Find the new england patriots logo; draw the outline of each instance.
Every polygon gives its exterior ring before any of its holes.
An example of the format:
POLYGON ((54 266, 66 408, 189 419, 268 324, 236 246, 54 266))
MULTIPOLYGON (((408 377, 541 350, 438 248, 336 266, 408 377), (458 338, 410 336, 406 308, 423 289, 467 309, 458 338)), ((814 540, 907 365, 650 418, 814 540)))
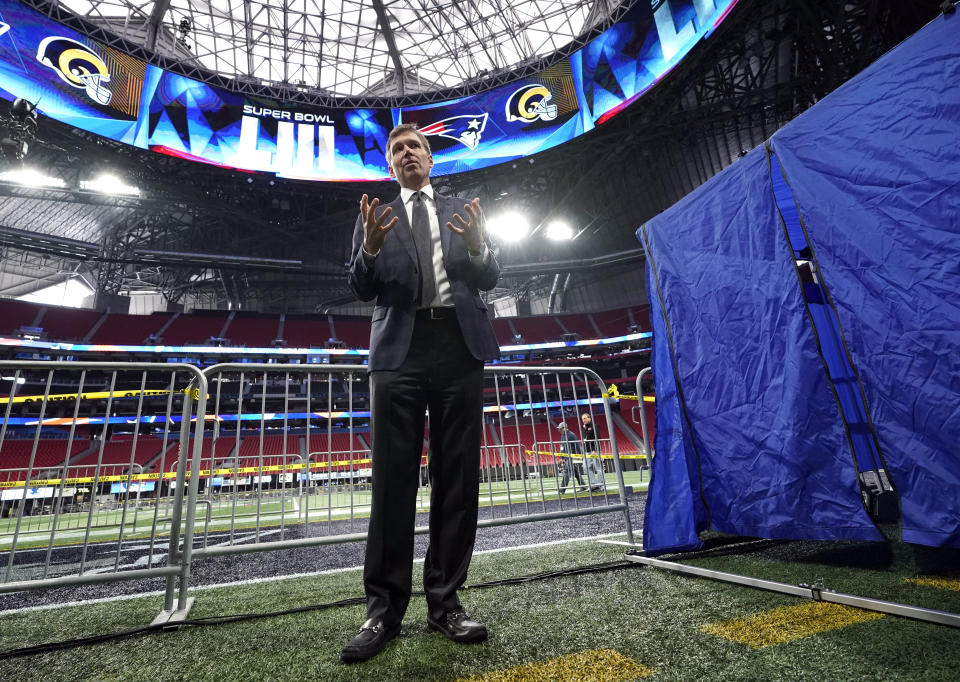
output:
POLYGON ((467 115, 450 117, 418 129, 425 136, 437 135, 456 140, 472 150, 476 149, 480 142, 482 133, 486 125, 488 114, 484 113, 477 115, 467 115))

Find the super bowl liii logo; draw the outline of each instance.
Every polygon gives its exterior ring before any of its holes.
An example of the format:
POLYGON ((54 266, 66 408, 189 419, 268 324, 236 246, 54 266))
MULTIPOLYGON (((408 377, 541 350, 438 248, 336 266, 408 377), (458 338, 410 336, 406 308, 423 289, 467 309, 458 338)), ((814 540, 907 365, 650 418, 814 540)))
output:
POLYGON ((243 160, 242 166, 259 170, 264 170, 290 175, 310 176, 335 170, 335 135, 333 121, 329 115, 273 109, 248 104, 243 107, 238 155, 243 160), (276 143, 265 143, 260 134, 261 122, 265 117, 277 121, 276 143))

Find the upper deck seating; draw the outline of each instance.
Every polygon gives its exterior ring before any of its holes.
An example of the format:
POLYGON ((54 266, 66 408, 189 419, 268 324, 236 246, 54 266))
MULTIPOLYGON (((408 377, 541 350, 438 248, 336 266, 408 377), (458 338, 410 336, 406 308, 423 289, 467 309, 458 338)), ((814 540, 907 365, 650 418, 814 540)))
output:
POLYGON ((282 334, 287 347, 298 348, 324 348, 331 335, 330 325, 326 316, 323 316, 287 316, 285 320, 282 334))
MULTIPOLYGON (((8 437, 4 439, 0 451, 0 481, 10 481, 25 480, 34 441, 30 439, 13 439, 8 437)), ((42 439, 37 440, 37 449, 30 478, 37 478, 39 473, 45 470, 62 465, 66 459, 68 440, 64 439, 42 439)), ((71 462, 90 448, 90 441, 86 439, 74 439, 71 451, 71 462)))
POLYGON ((173 314, 169 313, 154 313, 150 315, 131 315, 110 313, 93 335, 90 343, 106 345, 141 345, 148 344, 148 337, 152 334, 156 335, 173 314))
POLYGON ((239 316, 234 317, 226 331, 226 337, 230 339, 233 344, 249 347, 271 347, 277 336, 279 321, 278 316, 273 315, 239 316))
POLYGON ((195 312, 178 316, 164 331, 162 335, 162 341, 164 345, 199 345, 205 343, 212 337, 218 337, 227 320, 227 314, 221 311, 195 311, 195 312))
POLYGON ((0 299, 0 336, 13 336, 20 327, 32 326, 43 306, 36 304, 7 299, 0 299))
POLYGON ((96 311, 53 306, 47 306, 46 312, 40 322, 40 326, 45 330, 48 340, 52 339, 71 342, 78 342, 82 341, 101 317, 102 313, 96 311))

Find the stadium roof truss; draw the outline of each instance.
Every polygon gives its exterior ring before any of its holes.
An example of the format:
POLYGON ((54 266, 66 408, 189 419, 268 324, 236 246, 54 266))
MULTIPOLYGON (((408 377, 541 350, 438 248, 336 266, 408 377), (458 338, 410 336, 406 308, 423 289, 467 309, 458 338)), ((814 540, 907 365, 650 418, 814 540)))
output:
POLYGON ((238 91, 324 106, 365 106, 389 98, 395 106, 484 91, 539 69, 582 46, 616 20, 635 0, 280 0, 160 0, 152 3, 133 0, 26 0, 28 4, 103 41, 167 69, 238 91))

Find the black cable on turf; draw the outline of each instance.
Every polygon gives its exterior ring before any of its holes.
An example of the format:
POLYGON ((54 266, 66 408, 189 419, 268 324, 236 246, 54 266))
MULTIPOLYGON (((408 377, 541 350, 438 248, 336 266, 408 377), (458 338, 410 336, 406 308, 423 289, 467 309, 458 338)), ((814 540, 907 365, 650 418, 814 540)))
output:
POLYGON ((118 632, 79 638, 14 649, 0 652, 0 660, 32 655, 102 643, 157 632, 169 631, 186 626, 199 626, 217 625, 325 609, 363 604, 367 600, 363 597, 353 597, 335 602, 297 607, 282 611, 214 616, 168 623, 153 624, 118 632))
POLYGON ((618 561, 566 569, 561 569, 523 576, 496 580, 465 586, 461 589, 467 590, 518 584, 555 577, 567 576, 601 572, 623 568, 634 568, 638 564, 627 561, 618 561))
MULTIPOLYGON (((233 623, 334 608, 359 605, 365 603, 365 597, 352 597, 334 602, 296 607, 280 611, 212 616, 185 620, 170 624, 166 623, 150 625, 123 631, 79 638, 8 650, 0 652, 0 660, 27 656, 98 644, 158 632, 168 631, 185 627, 198 627, 233 623)), ((637 563, 625 561, 618 561, 544 572, 528 575, 490 581, 464 586, 462 590, 472 590, 519 584, 551 578, 600 572, 624 568, 639 568, 637 563)), ((424 592, 420 590, 412 592, 411 596, 424 596, 424 592)))

